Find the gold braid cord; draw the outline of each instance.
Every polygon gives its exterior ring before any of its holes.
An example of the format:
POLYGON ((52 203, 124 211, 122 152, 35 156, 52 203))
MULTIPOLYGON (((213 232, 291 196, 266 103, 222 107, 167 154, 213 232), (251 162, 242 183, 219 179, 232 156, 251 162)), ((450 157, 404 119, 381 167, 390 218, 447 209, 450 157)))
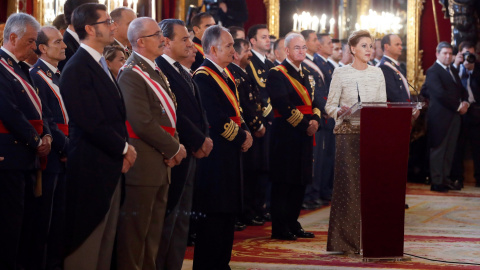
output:
POLYGON ((296 127, 302 120, 304 116, 298 109, 292 109, 290 117, 286 119, 288 123, 289 123, 294 127, 296 127))
POLYGON ((225 131, 220 135, 229 141, 233 141, 237 135, 238 133, 239 127, 234 121, 230 120, 230 122, 225 124, 224 127, 225 131))

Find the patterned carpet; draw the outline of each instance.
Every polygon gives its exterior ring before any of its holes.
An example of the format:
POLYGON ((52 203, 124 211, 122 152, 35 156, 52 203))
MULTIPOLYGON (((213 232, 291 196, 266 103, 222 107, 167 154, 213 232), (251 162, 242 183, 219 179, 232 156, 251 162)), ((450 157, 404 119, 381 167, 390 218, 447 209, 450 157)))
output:
MULTIPOLYGON (((405 253, 437 260, 451 261, 467 263, 480 264, 480 188, 466 187, 461 191, 455 191, 440 195, 430 191, 428 185, 408 183, 407 188, 407 202, 411 208, 406 211, 405 238, 405 253)), ((261 227, 249 227, 244 231, 236 233, 233 253, 230 267, 235 270, 280 270, 356 269, 480 269, 480 266, 464 264, 452 264, 430 261, 414 257, 408 262, 397 262, 365 263, 359 258, 337 255, 325 251, 330 207, 326 207, 318 210, 302 212, 300 221, 305 230, 315 232, 316 238, 312 239, 301 239, 293 242, 270 239, 270 222, 261 227)), ((192 269, 193 248, 188 248, 183 269, 192 269)))

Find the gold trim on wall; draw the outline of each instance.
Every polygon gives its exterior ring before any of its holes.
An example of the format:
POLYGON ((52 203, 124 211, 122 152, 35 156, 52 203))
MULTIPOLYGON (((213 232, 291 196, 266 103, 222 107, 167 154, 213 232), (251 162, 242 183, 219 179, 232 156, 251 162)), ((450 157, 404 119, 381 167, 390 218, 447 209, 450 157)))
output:
POLYGON ((267 26, 271 35, 273 35, 277 37, 279 37, 280 31, 279 17, 280 11, 280 0, 264 0, 264 3, 266 7, 267 15, 267 26))
POLYGON ((185 6, 185 0, 176 0, 176 6, 175 17, 178 19, 185 21, 185 13, 186 15, 185 6))
MULTIPOLYGON (((420 50, 419 44, 420 38, 420 29, 421 17, 423 12, 424 4, 425 0, 408 0, 407 9, 407 79, 416 89, 420 89, 423 84, 425 80, 424 69, 423 71, 422 64, 423 50, 420 50)), ((417 94, 411 89, 411 94, 417 94)))

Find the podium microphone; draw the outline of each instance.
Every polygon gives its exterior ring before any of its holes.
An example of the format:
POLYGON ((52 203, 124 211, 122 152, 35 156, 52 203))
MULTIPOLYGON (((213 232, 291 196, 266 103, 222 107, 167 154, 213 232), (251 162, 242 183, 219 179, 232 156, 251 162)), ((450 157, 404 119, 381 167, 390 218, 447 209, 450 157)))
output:
POLYGON ((361 100, 360 95, 359 96, 359 91, 358 82, 356 83, 357 85, 357 93, 358 101, 360 104, 361 100))
POLYGON ((419 101, 418 99, 419 93, 408 81, 409 80, 406 80, 407 84, 414 90, 417 95, 416 96, 417 104, 419 101))

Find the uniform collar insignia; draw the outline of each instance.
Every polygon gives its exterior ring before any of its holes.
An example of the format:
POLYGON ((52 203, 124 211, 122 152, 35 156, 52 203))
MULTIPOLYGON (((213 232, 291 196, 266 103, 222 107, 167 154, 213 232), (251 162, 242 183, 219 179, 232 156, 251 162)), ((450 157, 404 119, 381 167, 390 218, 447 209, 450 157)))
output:
POLYGON ((47 70, 46 74, 50 79, 52 76, 52 72, 51 74, 50 70, 47 70))
POLYGON ((13 64, 11 59, 9 58, 8 57, 7 61, 9 65, 13 67, 13 64))

